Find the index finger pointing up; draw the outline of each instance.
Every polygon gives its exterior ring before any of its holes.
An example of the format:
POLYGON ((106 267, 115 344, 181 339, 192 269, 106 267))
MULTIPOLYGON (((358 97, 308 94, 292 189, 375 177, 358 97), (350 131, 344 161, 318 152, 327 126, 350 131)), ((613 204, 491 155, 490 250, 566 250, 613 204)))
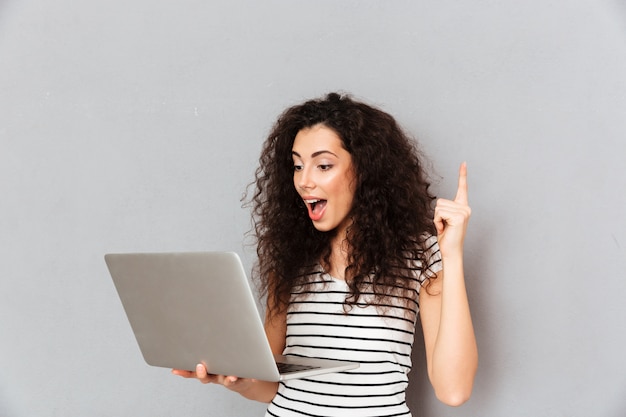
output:
POLYGON ((466 162, 463 162, 460 167, 459 172, 458 187, 456 196, 454 201, 458 203, 468 205, 468 197, 467 174, 467 166, 466 162))

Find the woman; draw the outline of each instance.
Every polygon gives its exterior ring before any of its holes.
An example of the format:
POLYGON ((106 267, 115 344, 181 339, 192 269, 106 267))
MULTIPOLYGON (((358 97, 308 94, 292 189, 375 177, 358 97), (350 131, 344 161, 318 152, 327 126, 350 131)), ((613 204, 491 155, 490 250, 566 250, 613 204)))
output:
POLYGON ((252 199, 258 248, 258 275, 267 298, 266 331, 273 353, 357 361, 361 366, 356 370, 278 383, 211 374, 200 364, 194 372, 174 370, 175 374, 209 383, 218 383, 248 398, 270 403, 267 416, 410 416, 405 400, 414 330, 418 311, 421 316, 429 378, 438 398, 447 405, 460 405, 470 397, 477 365, 477 350, 464 282, 463 244, 470 211, 467 201, 466 165, 460 165, 458 192, 454 201, 439 199, 434 210, 427 180, 418 151, 391 116, 378 109, 332 92, 326 97, 289 108, 279 118, 264 145, 256 175, 256 190, 252 199))

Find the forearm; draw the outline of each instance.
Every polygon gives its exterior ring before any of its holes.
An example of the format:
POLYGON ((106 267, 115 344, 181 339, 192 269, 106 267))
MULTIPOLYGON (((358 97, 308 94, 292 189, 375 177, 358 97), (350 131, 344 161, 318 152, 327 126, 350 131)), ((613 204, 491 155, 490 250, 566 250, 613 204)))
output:
POLYGON ((251 400, 268 403, 272 401, 278 389, 278 382, 260 381, 255 380, 250 382, 249 386, 244 390, 238 392, 244 397, 251 400))
POLYGON ((433 348, 430 375, 431 382, 437 394, 443 401, 452 405, 459 405, 468 399, 471 393, 478 362, 478 354, 464 279, 462 253, 454 256, 442 256, 443 265, 440 318, 437 334, 433 348))

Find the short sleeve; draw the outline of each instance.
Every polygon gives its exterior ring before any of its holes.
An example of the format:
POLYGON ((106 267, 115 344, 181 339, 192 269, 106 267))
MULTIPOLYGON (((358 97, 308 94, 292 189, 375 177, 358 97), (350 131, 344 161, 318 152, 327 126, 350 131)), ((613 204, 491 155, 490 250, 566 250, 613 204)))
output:
POLYGON ((442 270, 442 265, 441 254, 439 249, 437 237, 432 235, 431 235, 426 238, 424 242, 425 254, 424 258, 427 264, 427 267, 423 267, 420 273, 419 280, 421 284, 424 284, 428 278, 432 278, 435 274, 442 270))

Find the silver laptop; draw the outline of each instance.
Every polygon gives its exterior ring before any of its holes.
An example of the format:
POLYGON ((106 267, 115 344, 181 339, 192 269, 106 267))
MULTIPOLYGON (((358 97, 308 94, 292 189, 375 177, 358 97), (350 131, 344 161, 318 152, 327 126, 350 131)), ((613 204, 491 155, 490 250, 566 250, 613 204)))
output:
POLYGON ((144 359, 149 365, 176 369, 193 370, 199 362, 205 364, 209 373, 270 381, 305 377, 323 373, 336 372, 357 368, 358 363, 273 355, 266 337, 263 324, 256 306, 255 300, 239 256, 232 252, 194 252, 190 253, 160 253, 106 254, 105 260, 144 359))

